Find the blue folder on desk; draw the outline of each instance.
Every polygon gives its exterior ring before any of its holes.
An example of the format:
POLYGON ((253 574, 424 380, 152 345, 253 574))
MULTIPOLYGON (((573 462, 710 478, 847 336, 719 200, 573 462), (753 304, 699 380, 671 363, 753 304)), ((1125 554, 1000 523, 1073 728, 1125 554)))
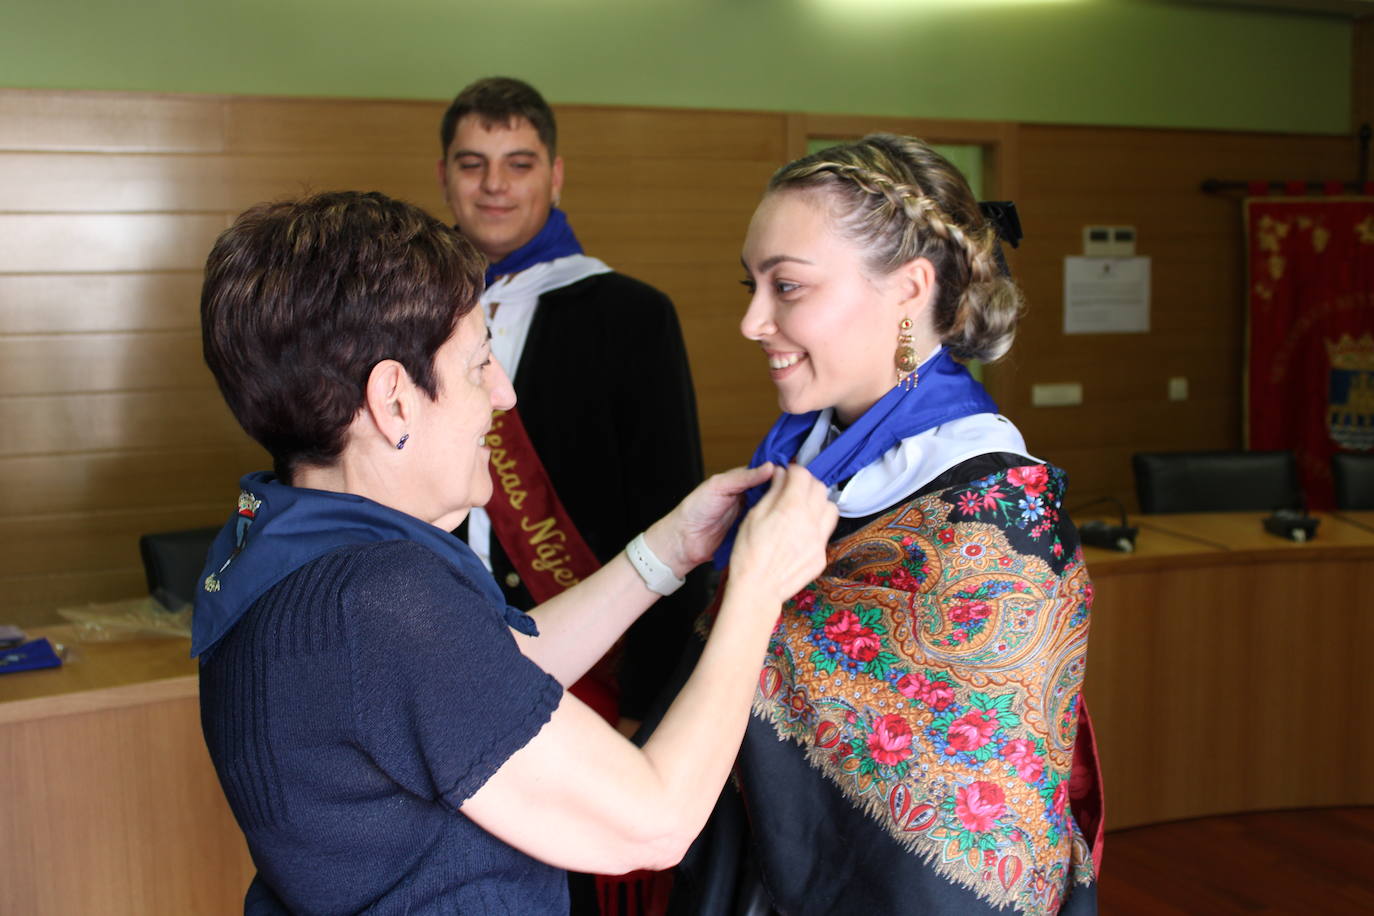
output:
POLYGON ((60 666, 63 662, 47 638, 41 638, 7 649, 0 650, 0 674, 60 666))

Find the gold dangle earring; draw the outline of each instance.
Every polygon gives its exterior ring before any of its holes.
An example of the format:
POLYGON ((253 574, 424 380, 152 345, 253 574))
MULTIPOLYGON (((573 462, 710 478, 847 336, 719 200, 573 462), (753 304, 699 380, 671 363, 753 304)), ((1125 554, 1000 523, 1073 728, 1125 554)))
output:
POLYGON ((918 365, 910 331, 912 327, 912 322, 910 318, 903 318, 899 325, 898 343, 894 359, 897 372, 897 385, 903 385, 909 390, 914 389, 920 381, 916 370, 918 365))

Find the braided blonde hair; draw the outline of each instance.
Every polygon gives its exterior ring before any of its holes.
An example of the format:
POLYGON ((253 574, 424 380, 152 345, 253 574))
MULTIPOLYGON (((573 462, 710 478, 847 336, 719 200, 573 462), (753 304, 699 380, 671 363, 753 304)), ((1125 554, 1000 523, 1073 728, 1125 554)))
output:
POLYGON ((785 166, 770 179, 768 191, 798 190, 823 192, 828 198, 832 222, 841 236, 868 250, 867 265, 879 277, 920 256, 929 260, 935 268, 937 290, 932 323, 944 346, 961 359, 997 360, 1009 350, 1024 303, 1019 288, 1002 272, 997 259, 998 245, 995 231, 984 218, 965 179, 948 161, 920 139, 878 133, 854 142, 827 148, 785 166))

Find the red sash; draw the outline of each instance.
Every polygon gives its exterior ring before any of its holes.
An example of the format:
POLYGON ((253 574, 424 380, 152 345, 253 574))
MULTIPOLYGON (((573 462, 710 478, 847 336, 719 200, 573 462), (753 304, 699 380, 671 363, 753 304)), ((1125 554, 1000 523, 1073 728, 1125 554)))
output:
MULTIPOLYGON (((485 508, 490 518, 492 530, 536 603, 543 603, 597 571, 601 565, 576 528, 558 496, 515 409, 494 412, 492 428, 485 438, 492 451, 489 465, 494 494, 485 508)), ((569 690, 592 708, 614 726, 618 721, 618 692, 609 654, 569 690)))

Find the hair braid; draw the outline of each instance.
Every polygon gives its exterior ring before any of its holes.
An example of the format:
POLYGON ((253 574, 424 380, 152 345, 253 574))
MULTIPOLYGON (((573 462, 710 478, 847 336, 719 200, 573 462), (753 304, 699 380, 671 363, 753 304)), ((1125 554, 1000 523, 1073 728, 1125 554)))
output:
POLYGON ((958 357, 993 361, 1009 350, 1024 303, 1018 288, 997 266, 995 230, 985 221, 964 178, 950 163, 924 143, 914 138, 877 134, 854 143, 828 148, 784 167, 771 179, 768 190, 817 189, 831 194, 832 214, 841 233, 869 250, 868 266, 883 275, 919 256, 929 259, 936 269, 937 291, 933 324, 943 343, 958 357))

